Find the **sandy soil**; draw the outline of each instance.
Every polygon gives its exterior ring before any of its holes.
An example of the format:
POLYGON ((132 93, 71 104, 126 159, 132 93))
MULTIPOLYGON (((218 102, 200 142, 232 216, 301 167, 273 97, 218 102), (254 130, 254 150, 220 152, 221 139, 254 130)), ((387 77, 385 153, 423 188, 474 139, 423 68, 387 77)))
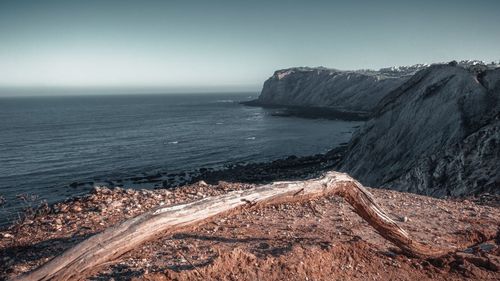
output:
MULTIPOLYGON (((355 214, 347 203, 336 197, 319 199, 305 203, 287 204, 245 211, 212 221, 197 227, 151 241, 123 256, 117 261, 95 271, 93 275, 83 277, 87 280, 470 280, 500 280, 500 204, 497 196, 485 195, 476 198, 444 200, 380 189, 370 189, 377 201, 417 239, 438 247, 444 247, 457 252, 438 259, 418 259, 406 257, 392 244, 384 240, 366 223, 355 214)), ((213 186, 200 183, 173 190, 130 190, 101 188, 86 196, 41 209, 36 213, 0 232, 0 280, 5 280, 35 268, 87 237, 121 221, 141 213, 159 204, 170 204, 190 201, 239 189, 251 188, 252 185, 221 182, 213 186)))

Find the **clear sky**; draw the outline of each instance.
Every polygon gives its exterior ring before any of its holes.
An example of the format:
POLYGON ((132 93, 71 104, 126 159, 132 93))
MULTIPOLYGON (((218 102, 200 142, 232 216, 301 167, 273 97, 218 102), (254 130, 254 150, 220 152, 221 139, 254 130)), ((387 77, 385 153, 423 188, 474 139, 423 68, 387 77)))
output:
POLYGON ((366 1, 274 1, 270 0, 224 1, 209 0, 197 1, 140 1, 72 0, 50 1, 0 0, 0 87, 94 87, 196 89, 253 89, 257 91, 274 70, 294 66, 323 66, 341 69, 378 68, 388 66, 466 59, 500 60, 500 0, 366 1))

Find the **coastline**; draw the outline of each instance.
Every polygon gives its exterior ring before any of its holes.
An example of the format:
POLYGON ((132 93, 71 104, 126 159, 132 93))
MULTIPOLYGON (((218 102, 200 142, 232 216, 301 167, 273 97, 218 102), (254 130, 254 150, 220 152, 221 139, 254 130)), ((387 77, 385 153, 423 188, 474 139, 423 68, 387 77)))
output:
MULTIPOLYGON (((262 261, 262 257, 272 257, 264 262, 293 265, 302 260, 312 262, 311 266, 321 264, 323 259, 344 265, 354 263, 368 269, 364 274, 389 279, 395 272, 403 274, 409 279, 428 279, 438 280, 478 278, 496 280, 499 270, 499 221, 500 195, 481 192, 460 196, 436 198, 380 188, 369 189, 378 203, 386 208, 391 216, 427 244, 455 249, 451 254, 434 259, 411 259, 389 246, 351 212, 345 202, 329 198, 314 199, 307 202, 268 206, 208 221, 172 235, 167 235, 140 247, 115 264, 108 266, 91 278, 136 278, 133 280, 191 280, 195 279, 214 280, 225 278, 226 269, 240 267, 245 270, 244 277, 249 271, 264 275, 275 272, 275 268, 261 270, 257 263, 240 263, 241 259, 262 261), (171 254, 179 249, 190 254, 188 258, 171 254), (396 266, 388 272, 381 271, 387 264, 396 266), (348 262, 341 258, 347 252, 351 253, 348 262), (236 246, 240 252, 229 251, 236 246), (373 266, 372 260, 379 265, 373 266), (314 242, 305 243, 308 239, 314 242)), ((46 204, 26 211, 19 220, 5 228, 0 228, 0 258, 6 265, 0 268, 0 276, 15 276, 34 268, 79 242, 110 227, 158 206, 187 203, 276 181, 303 180, 317 177, 326 171, 340 169, 350 141, 326 153, 299 157, 294 155, 267 162, 233 164, 218 168, 201 168, 173 173, 157 172, 103 182, 105 186, 100 186, 100 182, 72 182, 70 188, 94 186, 92 192, 50 205, 46 204)), ((331 108, 291 107, 276 105, 261 105, 256 100, 240 104, 278 109, 273 116, 334 119, 354 121, 367 120, 371 115, 364 112, 347 112, 331 108)), ((356 280, 361 269, 356 267, 345 277, 356 280)), ((280 269, 280 279, 289 278, 288 271, 280 269)), ((320 267, 317 273, 320 279, 331 275, 324 275, 320 267)), ((289 270, 293 276, 301 271, 294 267, 289 270)), ((337 276, 343 276, 341 272, 333 272, 337 276)), ((375 184, 370 186, 383 187, 387 186, 375 184)))
MULTIPOLYGON (((136 96, 124 95, 97 97, 80 97, 17 99, 15 103, 9 102, 1 105, 3 112, 9 112, 14 121, 3 124, 3 132, 1 157, 6 160, 1 170, 0 196, 5 196, 6 203, 0 202, 0 226, 8 218, 13 220, 18 218, 17 214, 23 207, 34 207, 44 200, 51 204, 76 196, 86 195, 94 186, 122 186, 128 188, 172 188, 192 182, 192 178, 200 176, 213 177, 232 173, 219 171, 236 166, 272 161, 293 155, 306 156, 326 152, 331 148, 348 141, 359 122, 352 122, 272 117, 272 111, 244 106, 238 102, 249 98, 239 93, 228 94, 223 93, 206 95, 154 95, 136 96), (34 129, 17 132, 15 128, 43 121, 45 125, 34 129), (23 110, 35 108, 40 101, 48 105, 30 115, 24 115, 23 110), (95 123, 93 116, 99 116, 99 122, 95 123), (193 105, 196 110, 185 110, 193 105)), ((241 170, 240 174, 246 178, 253 177, 241 170)))
POLYGON ((268 109, 280 109, 271 115, 276 116, 290 117, 289 116, 312 119, 317 119, 319 118, 328 119, 350 121, 365 121, 371 118, 371 112, 363 111, 353 111, 343 110, 338 108, 328 107, 304 106, 273 104, 262 103, 256 99, 255 100, 245 101, 239 103, 248 106, 256 107, 260 107, 268 109))
MULTIPOLYGON (((379 188, 370 188, 378 203, 390 210, 391 214, 420 239, 442 246, 462 248, 466 250, 435 259, 410 259, 390 246, 352 212, 344 200, 328 198, 311 201, 307 204, 285 204, 228 216, 148 243, 125 255, 118 263, 107 266, 89 278, 147 280, 220 280, 232 268, 241 268, 243 278, 253 271, 262 276, 276 272, 276 268, 257 263, 280 263, 289 267, 304 259, 311 263, 312 273, 321 280, 333 275, 361 281, 365 276, 375 276, 386 279, 395 274, 403 274, 407 279, 466 280, 472 276, 494 280, 498 275, 499 238, 498 234, 500 195, 477 194, 464 198, 435 198, 379 188), (349 252, 349 261, 361 266, 325 273, 321 267, 313 268, 326 259, 332 263, 347 264, 343 257, 349 252), (462 219, 464 209, 477 220, 462 219), (387 265, 395 267, 383 271, 387 265), (249 259, 256 262, 244 262, 249 259)), ((169 205, 190 202, 275 181, 308 179, 316 177, 328 170, 335 170, 346 152, 346 143, 325 153, 301 157, 293 156, 265 162, 226 165, 223 169, 199 168, 193 171, 147 174, 107 182, 105 186, 97 186, 89 193, 49 205, 44 205, 26 212, 23 218, 5 228, 0 228, 0 259, 5 262, 0 268, 0 279, 13 277, 33 269, 87 238, 125 220, 136 216, 158 205, 169 205), (126 189, 128 182, 147 189, 126 189)), ((288 279, 303 272, 295 267, 280 271, 280 277, 269 277, 269 280, 288 279)), ((89 183, 74 182, 70 185, 76 189, 89 183)))
POLYGON ((159 172, 137 175, 132 177, 106 180, 97 182, 91 181, 72 182, 67 188, 82 189, 89 189, 80 194, 48 204, 46 202, 20 198, 18 200, 27 200, 28 204, 15 214, 6 214, 12 218, 0 222, 0 231, 8 228, 15 223, 33 215, 42 210, 66 201, 76 200, 86 196, 96 188, 132 188, 136 190, 173 190, 202 181, 215 185, 221 182, 252 184, 266 184, 274 181, 289 180, 300 180, 314 178, 329 170, 334 169, 339 162, 346 149, 344 144, 325 153, 299 157, 294 155, 269 161, 232 164, 228 164, 220 168, 198 168, 193 170, 173 172, 159 172))
POLYGON ((200 168, 190 171, 183 171, 175 173, 157 173, 152 175, 138 176, 121 180, 121 182, 110 182, 111 185, 115 185, 121 187, 125 186, 124 181, 131 182, 136 185, 158 189, 165 188, 169 189, 191 184, 202 180, 210 184, 215 184, 220 181, 250 183, 253 184, 263 184, 279 180, 285 180, 306 179, 315 177, 327 170, 334 168, 337 165, 345 151, 347 146, 343 145, 336 148, 332 149, 326 153, 300 157, 293 155, 287 157, 265 162, 256 162, 233 164, 228 164, 221 168, 200 168))

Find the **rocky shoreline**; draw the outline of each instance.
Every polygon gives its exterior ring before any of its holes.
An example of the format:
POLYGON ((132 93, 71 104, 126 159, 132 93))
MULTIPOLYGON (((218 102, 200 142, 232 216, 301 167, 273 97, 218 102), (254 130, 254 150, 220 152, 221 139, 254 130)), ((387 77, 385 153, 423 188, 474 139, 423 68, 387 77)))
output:
POLYGON ((258 100, 253 100, 241 102, 241 104, 248 106, 253 106, 271 109, 275 109, 275 112, 271 114, 274 116, 291 117, 289 116, 295 117, 316 119, 318 118, 338 120, 353 121, 365 121, 370 118, 371 112, 367 111, 351 111, 340 109, 333 107, 307 106, 288 105, 278 104, 270 104, 262 102, 258 100))
MULTIPOLYGON (((345 144, 327 152, 327 153, 300 157, 293 155, 287 157, 266 162, 228 164, 220 168, 200 168, 189 171, 169 172, 157 171, 125 178, 74 182, 70 183, 67 188, 81 189, 90 191, 97 187, 105 186, 111 188, 115 187, 122 188, 145 189, 161 189, 170 190, 203 181, 209 184, 217 184, 221 181, 226 182, 233 182, 249 184, 266 184, 274 181, 287 180, 301 180, 317 177, 323 173, 336 167, 342 158, 346 148, 345 144)), ((45 201, 40 201, 36 198, 25 198, 26 195, 21 195, 16 199, 28 202, 17 216, 11 215, 13 219, 18 220, 37 212, 37 210, 49 207, 45 201)), ((9 227, 12 221, 0 221, 0 229, 9 227)), ((75 199, 84 196, 89 192, 86 191, 80 196, 76 196, 75 199)), ((0 196, 0 206, 5 203, 0 196)), ((74 198, 68 198, 69 201, 74 198)))
POLYGON ((201 180, 211 184, 215 184, 219 181, 236 182, 259 184, 267 183, 279 180, 296 180, 312 178, 317 176, 326 171, 331 169, 337 165, 345 152, 346 146, 344 144, 325 153, 299 157, 294 155, 288 157, 266 162, 246 163, 228 164, 221 168, 199 168, 191 171, 169 172, 155 171, 154 173, 146 174, 120 179, 113 179, 102 181, 90 181, 74 182, 69 185, 70 188, 91 187, 96 186, 123 187, 128 188, 133 187, 159 189, 169 189, 195 183, 201 180))

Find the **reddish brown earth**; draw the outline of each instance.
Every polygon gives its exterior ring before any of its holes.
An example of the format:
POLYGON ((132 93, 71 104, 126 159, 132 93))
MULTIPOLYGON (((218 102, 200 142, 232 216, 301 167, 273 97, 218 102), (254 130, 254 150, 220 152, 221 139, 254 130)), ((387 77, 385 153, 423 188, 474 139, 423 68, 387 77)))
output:
MULTIPOLYGON (((214 220, 174 235, 168 235, 147 243, 103 268, 96 269, 94 275, 81 278, 88 280, 457 280, 500 280, 500 202, 496 196, 485 195, 467 200, 444 200, 380 189, 370 189, 379 204, 418 240, 454 251, 463 250, 438 259, 417 259, 404 256, 390 243, 384 240, 366 223, 355 214, 347 203, 337 197, 326 198, 304 203, 288 204, 245 211, 214 220)), ((231 184, 222 182, 218 185, 195 184, 172 191, 162 190, 148 190, 98 189, 88 196, 55 205, 0 232, 0 280, 5 280, 33 269, 89 236, 117 223, 158 205, 185 202, 234 190, 253 187, 245 184, 231 184)))

